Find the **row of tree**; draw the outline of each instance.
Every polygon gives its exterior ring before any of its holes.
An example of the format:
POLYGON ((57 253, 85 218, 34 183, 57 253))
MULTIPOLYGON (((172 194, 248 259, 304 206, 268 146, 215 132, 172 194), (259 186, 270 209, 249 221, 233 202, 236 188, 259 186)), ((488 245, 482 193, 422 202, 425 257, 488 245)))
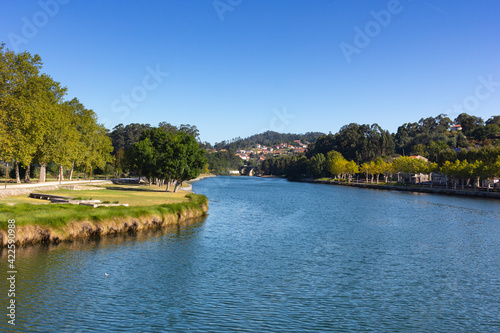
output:
POLYGON ((401 156, 384 160, 382 158, 358 164, 353 160, 348 160, 340 153, 333 150, 325 154, 319 153, 309 158, 305 156, 295 157, 275 157, 267 159, 261 163, 260 168, 261 174, 286 176, 291 179, 332 177, 345 180, 350 182, 356 174, 364 175, 365 180, 378 183, 380 175, 384 177, 384 183, 388 181, 394 174, 398 174, 398 182, 407 182, 413 175, 419 183, 423 175, 434 173, 445 175, 456 185, 460 179, 463 187, 474 178, 476 187, 480 186, 480 180, 500 176, 500 147, 487 146, 479 149, 470 149, 461 154, 459 159, 455 157, 451 160, 447 160, 440 164, 417 157, 401 156))
POLYGON ((155 128, 147 124, 117 125, 111 133, 102 125, 97 122, 97 116, 76 99, 66 100, 66 88, 46 74, 42 73, 42 60, 37 54, 33 56, 27 52, 17 54, 9 50, 2 44, 0 48, 0 159, 7 167, 3 173, 7 175, 9 165, 15 165, 16 182, 21 182, 20 169, 24 174, 25 181, 30 181, 31 164, 40 165, 40 181, 45 181, 47 165, 57 165, 60 180, 63 175, 63 168, 68 168, 70 180, 74 169, 83 169, 85 177, 96 171, 101 172, 113 168, 116 176, 125 171, 132 172, 147 177, 151 182, 155 180, 160 183, 175 183, 175 191, 184 180, 197 177, 205 167, 204 151, 196 139, 200 136, 196 126, 186 125, 174 126, 166 122, 161 123, 155 128))
POLYGON ((443 153, 450 154, 450 150, 473 147, 477 145, 497 145, 500 141, 500 116, 494 116, 484 122, 481 118, 462 113, 453 121, 444 115, 440 115, 436 117, 423 118, 419 122, 402 124, 394 135, 376 124, 370 125, 361 125, 354 123, 343 126, 338 133, 320 136, 317 141, 310 145, 307 154, 308 159, 319 153, 326 154, 330 151, 334 150, 339 152, 348 159, 360 163, 372 161, 380 157, 384 158, 397 154, 401 155, 420 154, 438 163, 439 158, 444 161, 443 153), (452 124, 462 125, 462 130, 450 131, 452 124))
POLYGON ((37 55, 33 56, 27 52, 17 54, 8 50, 3 43, 0 47, 0 160, 16 167, 16 181, 21 183, 19 171, 21 165, 26 168, 25 181, 29 181, 29 170, 32 163, 41 164, 40 181, 45 181, 46 165, 50 162, 56 163, 59 167, 59 177, 62 177, 63 167, 71 168, 70 179, 74 166, 82 166, 90 175, 94 167, 104 167, 106 163, 111 161, 112 146, 105 127, 97 123, 97 115, 91 110, 87 109, 75 98, 71 100, 65 100, 67 89, 46 74, 41 73, 42 65, 41 58, 37 55))

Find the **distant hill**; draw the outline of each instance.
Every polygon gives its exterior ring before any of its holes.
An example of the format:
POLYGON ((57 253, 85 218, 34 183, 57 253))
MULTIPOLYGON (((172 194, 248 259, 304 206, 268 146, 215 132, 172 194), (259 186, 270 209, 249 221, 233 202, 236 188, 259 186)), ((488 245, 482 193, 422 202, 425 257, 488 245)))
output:
POLYGON ((223 149, 232 150, 236 150, 245 148, 259 144, 266 146, 270 146, 277 145, 281 143, 291 143, 295 140, 301 140, 302 143, 307 142, 312 143, 316 141, 319 137, 326 134, 319 132, 308 132, 303 134, 280 133, 272 131, 267 131, 262 133, 253 135, 244 139, 238 138, 228 141, 223 141, 214 145, 214 148, 218 150, 223 149))

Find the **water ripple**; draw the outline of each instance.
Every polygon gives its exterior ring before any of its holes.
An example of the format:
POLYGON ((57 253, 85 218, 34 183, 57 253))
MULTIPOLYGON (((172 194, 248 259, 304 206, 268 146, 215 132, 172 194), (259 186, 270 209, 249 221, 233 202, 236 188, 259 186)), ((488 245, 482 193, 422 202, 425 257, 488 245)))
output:
MULTIPOLYGON (((223 178, 207 179, 194 184, 195 191, 207 194, 212 202, 208 219, 181 228, 53 245, 34 246, 19 250, 17 261, 19 268, 18 290, 19 318, 16 328, 1 326, 1 331, 32 332, 146 332, 185 331, 218 332, 226 331, 307 332, 397 331, 412 332, 500 332, 500 227, 500 208, 497 202, 464 198, 364 190, 313 184, 292 183, 281 179, 223 178)), ((1 253, 1 271, 5 273, 6 251, 1 253)))

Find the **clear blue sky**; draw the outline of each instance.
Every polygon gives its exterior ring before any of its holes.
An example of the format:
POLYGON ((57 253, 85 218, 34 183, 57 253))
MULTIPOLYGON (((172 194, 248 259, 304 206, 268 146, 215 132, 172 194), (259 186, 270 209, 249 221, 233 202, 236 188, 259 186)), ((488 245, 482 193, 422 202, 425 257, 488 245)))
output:
POLYGON ((100 122, 110 129, 120 123, 149 123, 154 125, 164 120, 175 125, 186 123, 198 126, 203 141, 217 142, 239 136, 244 137, 269 129, 281 132, 302 133, 309 131, 336 132, 347 123, 376 123, 394 133, 401 124, 444 113, 454 119, 460 111, 486 118, 500 114, 500 0, 465 1, 368 0, 206 0, 192 1, 182 0, 144 1, 47 0, 35 1, 1 0, 0 5, 0 38, 10 49, 40 54, 44 63, 44 71, 68 88, 68 99, 75 97, 98 114, 100 122))

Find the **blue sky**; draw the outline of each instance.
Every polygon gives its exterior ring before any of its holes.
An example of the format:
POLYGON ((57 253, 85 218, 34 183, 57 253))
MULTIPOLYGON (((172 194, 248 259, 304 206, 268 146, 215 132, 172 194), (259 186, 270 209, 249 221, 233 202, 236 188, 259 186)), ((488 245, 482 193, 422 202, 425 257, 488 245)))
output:
POLYGON ((177 125, 189 123, 199 128, 202 140, 213 143, 240 136, 245 137, 269 129, 281 132, 302 133, 309 131, 336 132, 347 123, 376 123, 394 133, 401 124, 444 113, 453 119, 462 111, 487 119, 500 113, 500 2, 495 0, 472 1, 362 0, 207 0, 191 1, 183 0, 143 1, 47 0, 35 1, 1 0, 0 5, 0 38, 10 49, 40 54, 44 63, 43 70, 68 88, 68 99, 75 97, 99 115, 99 121, 111 129, 119 123, 149 123, 156 126, 161 120, 177 125))

